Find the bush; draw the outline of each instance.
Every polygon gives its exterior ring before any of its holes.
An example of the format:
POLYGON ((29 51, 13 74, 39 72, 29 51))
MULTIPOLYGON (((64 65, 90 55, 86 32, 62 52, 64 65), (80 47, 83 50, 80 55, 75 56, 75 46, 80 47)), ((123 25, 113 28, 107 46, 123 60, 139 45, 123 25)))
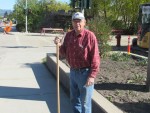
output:
POLYGON ((127 54, 123 54, 120 52, 116 52, 118 53, 114 53, 110 55, 110 58, 114 61, 130 61, 128 60, 132 57, 131 56, 127 54))
POLYGON ((114 20, 111 25, 112 28, 115 29, 125 29, 127 27, 124 26, 122 21, 120 20, 114 20))
POLYGON ((20 32, 25 31, 25 24, 17 24, 16 26, 16 30, 20 32))
POLYGON ((106 22, 103 18, 96 17, 94 18, 89 21, 88 22, 88 26, 89 30, 93 31, 95 34, 97 38, 99 46, 100 54, 101 57, 105 57, 107 54, 111 49, 111 48, 108 43, 109 39, 109 36, 111 32, 111 28, 106 22))

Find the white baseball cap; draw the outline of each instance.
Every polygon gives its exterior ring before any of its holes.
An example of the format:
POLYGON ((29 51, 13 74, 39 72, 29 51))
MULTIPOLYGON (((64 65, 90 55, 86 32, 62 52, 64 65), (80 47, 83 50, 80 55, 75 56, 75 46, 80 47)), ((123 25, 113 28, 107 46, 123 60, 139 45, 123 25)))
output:
POLYGON ((72 19, 72 20, 77 19, 81 19, 79 20, 85 19, 84 15, 80 12, 77 12, 73 14, 72 19))

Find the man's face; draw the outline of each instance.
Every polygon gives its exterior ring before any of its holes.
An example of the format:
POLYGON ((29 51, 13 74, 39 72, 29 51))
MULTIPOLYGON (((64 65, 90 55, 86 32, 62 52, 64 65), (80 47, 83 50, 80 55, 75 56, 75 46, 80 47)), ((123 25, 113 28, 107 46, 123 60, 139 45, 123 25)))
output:
POLYGON ((79 20, 81 19, 75 19, 71 21, 73 22, 72 23, 73 27, 77 33, 80 33, 84 28, 86 22, 85 19, 79 20))

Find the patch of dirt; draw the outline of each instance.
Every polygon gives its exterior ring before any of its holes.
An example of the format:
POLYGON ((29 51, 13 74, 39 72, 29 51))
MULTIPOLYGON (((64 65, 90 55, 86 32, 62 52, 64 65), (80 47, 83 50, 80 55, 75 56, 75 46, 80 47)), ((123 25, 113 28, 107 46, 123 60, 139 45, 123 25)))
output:
POLYGON ((125 112, 123 113, 150 113, 150 93, 148 92, 146 92, 146 86, 145 84, 147 76, 147 65, 144 65, 143 61, 139 61, 136 59, 131 59, 128 61, 114 61, 109 58, 105 58, 107 59, 101 59, 101 62, 100 71, 97 76, 95 83, 95 88, 96 90, 119 108, 125 112))

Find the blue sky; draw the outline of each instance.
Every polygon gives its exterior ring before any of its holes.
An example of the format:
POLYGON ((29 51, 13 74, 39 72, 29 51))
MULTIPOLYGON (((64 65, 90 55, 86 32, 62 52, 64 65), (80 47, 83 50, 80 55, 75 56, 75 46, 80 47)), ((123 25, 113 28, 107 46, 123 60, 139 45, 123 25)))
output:
MULTIPOLYGON (((16 2, 16 0, 0 0, 0 9, 8 9, 13 10, 13 6, 16 2)), ((56 1, 60 1, 69 3, 70 0, 58 0, 56 1)))

